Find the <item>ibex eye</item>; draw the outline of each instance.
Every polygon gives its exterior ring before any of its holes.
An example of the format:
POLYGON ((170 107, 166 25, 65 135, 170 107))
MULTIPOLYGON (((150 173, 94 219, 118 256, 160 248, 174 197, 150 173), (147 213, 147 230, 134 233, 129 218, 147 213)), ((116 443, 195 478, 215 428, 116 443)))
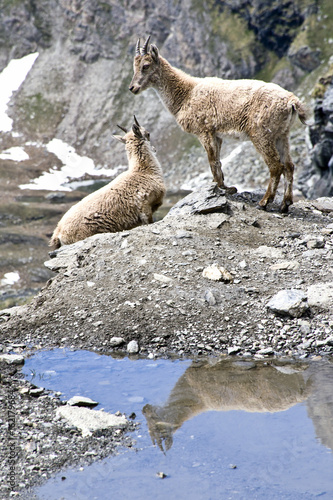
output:
POLYGON ((143 71, 145 71, 149 69, 150 65, 151 64, 144 64, 142 68, 143 71))

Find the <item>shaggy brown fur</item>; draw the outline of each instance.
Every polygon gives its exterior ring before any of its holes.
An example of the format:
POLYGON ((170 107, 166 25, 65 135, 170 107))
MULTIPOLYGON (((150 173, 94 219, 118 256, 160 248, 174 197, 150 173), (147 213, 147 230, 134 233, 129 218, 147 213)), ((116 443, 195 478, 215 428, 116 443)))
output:
POLYGON ((285 187, 283 200, 280 210, 287 213, 289 205, 293 203, 292 187, 294 166, 290 155, 289 142, 289 130, 296 115, 305 124, 306 112, 299 98, 275 84, 256 80, 224 80, 217 78, 195 78, 172 66, 160 55, 156 46, 151 45, 148 52, 149 36, 142 49, 138 40, 134 66, 134 75, 129 88, 135 95, 151 86, 158 92, 167 108, 175 117, 178 123, 185 131, 196 135, 206 150, 214 180, 218 185, 232 193, 237 191, 234 187, 229 188, 225 185, 220 160, 220 153, 223 135, 235 135, 251 140, 257 150, 263 157, 270 171, 270 181, 266 192, 259 204, 264 208, 274 200, 281 175, 285 176, 285 187))
POLYGON ((108 232, 115 232, 130 229, 140 225, 153 222, 152 214, 162 203, 165 192, 162 169, 154 150, 150 143, 149 134, 144 128, 135 123, 130 131, 123 136, 113 136, 125 144, 129 164, 129 168, 104 187, 87 196, 67 211, 58 224, 50 241, 50 246, 57 249, 62 245, 76 242, 94 234, 108 232))

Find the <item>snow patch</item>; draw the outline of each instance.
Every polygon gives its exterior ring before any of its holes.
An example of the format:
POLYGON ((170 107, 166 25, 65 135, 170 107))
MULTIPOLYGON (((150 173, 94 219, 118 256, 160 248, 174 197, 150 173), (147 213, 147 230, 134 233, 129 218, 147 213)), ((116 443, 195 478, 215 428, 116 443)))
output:
POLYGON ((20 59, 15 59, 11 60, 5 69, 0 74, 0 86, 1 90, 0 97, 0 131, 4 132, 8 132, 12 130, 12 125, 13 121, 6 113, 9 102, 13 92, 17 91, 27 76, 39 54, 38 52, 27 55, 20 59))
POLYGON ((10 273, 6 273, 0 283, 4 286, 7 285, 12 285, 19 281, 20 277, 18 272, 8 272, 10 273))
POLYGON ((48 172, 44 172, 41 176, 33 180, 28 184, 20 185, 20 189, 46 190, 55 191, 71 191, 74 187, 67 184, 73 179, 80 178, 86 174, 110 177, 114 177, 123 166, 118 166, 113 169, 102 168, 97 170, 92 159, 88 157, 78 155, 73 147, 59 139, 54 138, 46 145, 46 149, 58 157, 63 164, 63 166, 60 170, 55 167, 48 172))
POLYGON ((13 147, 6 150, 1 154, 0 155, 0 159, 6 160, 10 160, 18 162, 24 161, 29 159, 29 155, 26 153, 22 147, 13 147))

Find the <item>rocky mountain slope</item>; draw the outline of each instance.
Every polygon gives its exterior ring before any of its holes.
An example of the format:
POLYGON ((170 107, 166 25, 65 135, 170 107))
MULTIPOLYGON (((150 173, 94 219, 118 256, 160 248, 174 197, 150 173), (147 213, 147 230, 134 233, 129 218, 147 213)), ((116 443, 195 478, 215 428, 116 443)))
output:
POLYGON ((45 265, 57 274, 29 305, 1 311, 1 331, 3 340, 29 343, 33 341, 42 347, 69 346, 106 352, 115 349, 152 355, 218 353, 257 355, 286 354, 307 357, 311 352, 331 353, 333 346, 333 325, 330 317, 333 306, 332 253, 333 246, 332 201, 328 197, 312 202, 299 202, 292 206, 288 216, 281 216, 277 211, 265 212, 255 208, 260 196, 246 193, 225 197, 223 192, 214 190, 214 185, 208 185, 180 201, 162 221, 126 232, 96 235, 70 246, 60 248, 45 265))

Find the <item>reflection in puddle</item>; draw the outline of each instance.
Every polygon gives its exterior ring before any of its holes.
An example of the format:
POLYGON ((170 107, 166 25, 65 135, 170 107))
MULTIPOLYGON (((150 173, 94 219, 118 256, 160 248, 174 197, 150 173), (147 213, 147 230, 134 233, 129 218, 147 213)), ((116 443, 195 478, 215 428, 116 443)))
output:
POLYGON ((60 498, 101 499, 108 498, 109 491, 120 498, 143 499, 151 498, 162 499, 281 499, 300 500, 316 498, 333 499, 333 364, 328 361, 284 364, 275 360, 271 365, 263 362, 236 361, 228 359, 196 362, 184 361, 114 359, 87 352, 73 352, 59 349, 49 352, 41 352, 27 360, 23 373, 35 383, 49 389, 62 391, 64 400, 78 394, 96 399, 106 411, 135 412, 142 425, 136 436, 138 453, 129 452, 97 462, 82 470, 64 470, 37 490, 38 498, 51 500, 60 498), (158 471, 164 472, 168 477, 162 481, 155 476, 158 471), (152 446, 150 435, 153 441, 159 446, 152 446))

